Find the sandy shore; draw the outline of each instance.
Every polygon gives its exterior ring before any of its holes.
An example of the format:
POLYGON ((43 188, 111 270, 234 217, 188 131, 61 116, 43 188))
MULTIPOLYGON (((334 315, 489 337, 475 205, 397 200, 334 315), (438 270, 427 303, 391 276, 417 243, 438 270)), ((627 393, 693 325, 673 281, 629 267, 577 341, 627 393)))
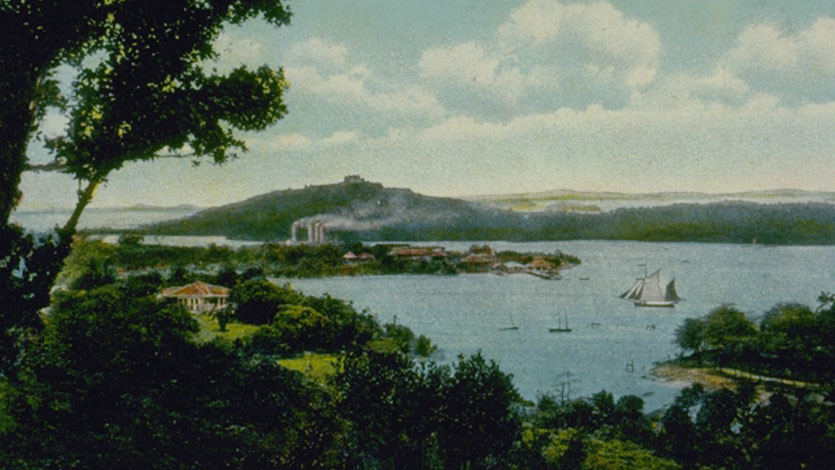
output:
POLYGON ((727 376, 713 369, 707 368, 690 368, 667 363, 655 365, 651 371, 651 375, 659 379, 691 385, 698 383, 708 390, 716 390, 724 388, 732 390, 736 390, 738 382, 733 378, 727 376))

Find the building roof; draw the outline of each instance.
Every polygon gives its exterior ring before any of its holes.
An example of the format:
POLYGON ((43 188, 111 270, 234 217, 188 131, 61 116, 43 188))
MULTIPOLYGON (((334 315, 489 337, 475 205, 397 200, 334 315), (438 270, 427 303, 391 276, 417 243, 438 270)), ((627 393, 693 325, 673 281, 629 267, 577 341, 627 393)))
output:
POLYGON ((361 253, 359 256, 358 254, 358 258, 362 260, 375 259, 375 257, 373 254, 367 253, 361 253))
POLYGON ((489 264, 494 261, 489 258, 481 255, 471 254, 460 260, 461 263, 480 264, 489 264))
POLYGON ((357 255, 350 251, 349 251, 343 255, 343 258, 346 259, 357 259, 358 257, 357 255))
POLYGON ((390 255, 397 256, 424 256, 430 254, 429 250, 419 248, 406 247, 408 248, 399 248, 392 251, 390 255))
POLYGON ((176 286, 163 289, 161 294, 165 297, 225 297, 229 296, 231 289, 198 281, 184 286, 176 286))
POLYGON ((543 268, 553 268, 554 264, 545 260, 540 258, 536 258, 529 263, 528 264, 529 267, 538 268, 536 267, 543 268))

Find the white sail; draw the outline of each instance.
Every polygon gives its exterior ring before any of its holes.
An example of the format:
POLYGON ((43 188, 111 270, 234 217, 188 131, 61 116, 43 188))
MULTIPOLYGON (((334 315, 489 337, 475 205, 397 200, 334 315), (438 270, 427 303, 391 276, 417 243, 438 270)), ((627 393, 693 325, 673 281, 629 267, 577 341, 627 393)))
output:
POLYGON ((636 299, 640 295, 640 291, 643 285, 643 278, 639 278, 632 287, 625 292, 619 296, 620 298, 631 299, 636 299))
POLYGON ((636 305, 643 306, 662 306, 671 307, 676 301, 681 300, 678 296, 675 289, 674 280, 670 281, 666 286, 662 285, 660 277, 660 270, 657 270, 644 278, 639 278, 633 286, 627 291, 620 295, 621 298, 633 300, 636 305))
POLYGON ((649 302, 653 302, 666 300, 664 291, 662 289, 660 281, 660 270, 658 270, 645 278, 643 284, 638 300, 649 302))

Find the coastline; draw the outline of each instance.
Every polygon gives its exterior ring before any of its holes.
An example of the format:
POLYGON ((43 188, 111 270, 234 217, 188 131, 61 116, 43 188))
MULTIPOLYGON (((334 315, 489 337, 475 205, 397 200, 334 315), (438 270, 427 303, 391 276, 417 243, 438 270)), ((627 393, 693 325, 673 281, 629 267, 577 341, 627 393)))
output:
POLYGON ((691 386, 699 383, 708 391, 716 391, 722 389, 736 391, 741 383, 746 381, 755 383, 756 401, 761 402, 766 402, 777 388, 790 389, 805 389, 815 391, 821 388, 819 384, 779 378, 761 376, 734 369, 690 366, 680 365, 673 362, 657 363, 650 371, 650 376, 656 379, 691 386))
POLYGON ((725 389, 736 390, 739 383, 739 379, 728 376, 718 370, 705 367, 692 367, 684 366, 668 362, 655 364, 650 372, 651 376, 658 380, 685 384, 689 386, 700 384, 707 390, 713 391, 725 388, 725 389))

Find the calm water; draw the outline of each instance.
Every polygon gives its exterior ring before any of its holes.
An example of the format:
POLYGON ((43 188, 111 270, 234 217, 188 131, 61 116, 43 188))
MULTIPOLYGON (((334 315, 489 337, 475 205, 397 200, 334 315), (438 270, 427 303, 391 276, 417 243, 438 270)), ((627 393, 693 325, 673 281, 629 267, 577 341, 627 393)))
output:
MULTIPOLYGON (((100 228, 123 229, 132 228, 147 224, 185 217, 193 214, 198 210, 194 208, 165 208, 143 209, 117 208, 88 208, 83 213, 79 222, 79 229, 91 229, 100 228)), ((68 209, 52 209, 50 210, 26 210, 14 212, 11 217, 12 221, 18 223, 28 230, 38 233, 47 233, 52 231, 54 227, 64 225, 69 218, 72 211, 68 209)))
MULTIPOLYGON (((627 394, 643 396, 648 411, 669 403, 683 385, 657 380, 648 375, 653 363, 676 355, 678 350, 672 343, 675 329, 685 318, 699 316, 724 303, 732 303, 755 319, 777 302, 791 301, 814 305, 820 291, 835 291, 835 247, 772 247, 710 244, 581 241, 530 243, 490 243, 495 249, 551 252, 558 250, 581 257, 583 264, 565 272, 562 281, 546 281, 526 275, 386 276, 292 280, 292 285, 311 295, 326 293, 352 301, 357 308, 368 308, 384 322, 396 321, 430 337, 440 348, 439 362, 453 361, 459 353, 470 354, 479 351, 498 362, 504 371, 512 373, 520 393, 534 399, 538 393, 559 390, 564 382, 570 382, 571 396, 583 396, 605 389, 619 396, 627 394), (675 277, 678 294, 685 299, 673 309, 635 308, 631 303, 617 298, 644 272, 643 263, 651 270, 662 268, 662 278, 675 277), (561 313, 567 316, 572 333, 549 333, 561 313), (511 316, 520 329, 513 331, 499 330, 509 325, 511 316), (634 372, 627 370, 627 364, 633 364, 634 372)), ((471 243, 444 243, 449 249, 466 249, 471 243)))

